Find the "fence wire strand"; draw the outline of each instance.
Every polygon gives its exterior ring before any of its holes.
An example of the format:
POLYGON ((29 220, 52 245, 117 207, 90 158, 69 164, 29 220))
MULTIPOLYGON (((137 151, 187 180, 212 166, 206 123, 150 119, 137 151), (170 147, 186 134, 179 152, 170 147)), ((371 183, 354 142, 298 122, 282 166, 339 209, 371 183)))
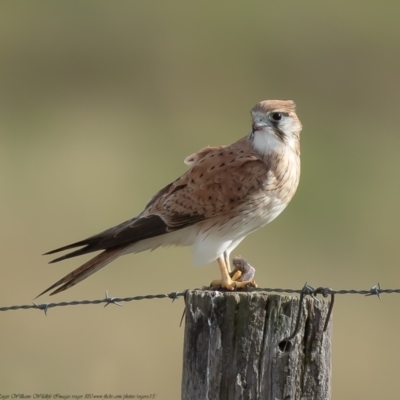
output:
MULTIPOLYGON (((110 304, 121 306, 123 305, 120 303, 142 300, 164 299, 167 298, 173 301, 177 300, 180 297, 184 297, 190 289, 179 292, 173 292, 166 294, 147 295, 119 298, 121 297, 109 297, 107 290, 106 293, 105 298, 101 299, 51 303, 39 303, 32 302, 32 304, 24 305, 17 305, 5 307, 0 307, 0 311, 4 311, 34 309, 42 310, 47 314, 48 309, 58 307, 84 305, 104 304, 104 308, 110 304)), ((376 296, 380 299, 380 294, 387 294, 400 293, 400 289, 381 289, 379 283, 366 290, 357 290, 353 289, 347 290, 334 290, 330 288, 324 287, 313 288, 306 283, 302 289, 263 288, 252 288, 247 290, 247 292, 281 293, 307 295, 315 296, 319 294, 325 297, 332 295, 336 295, 355 294, 367 296, 376 296)), ((192 289, 195 290, 203 290, 201 289, 192 289)))

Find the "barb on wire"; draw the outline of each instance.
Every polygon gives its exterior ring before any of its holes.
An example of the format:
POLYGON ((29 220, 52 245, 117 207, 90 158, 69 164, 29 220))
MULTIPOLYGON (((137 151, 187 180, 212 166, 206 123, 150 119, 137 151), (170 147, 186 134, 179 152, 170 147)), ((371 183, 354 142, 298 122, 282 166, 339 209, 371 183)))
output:
MULTIPOLYGON (((72 306, 79 305, 100 304, 105 303, 105 306, 109 304, 115 304, 121 306, 123 302, 129 302, 139 300, 148 300, 169 298, 173 302, 180 297, 185 297, 190 288, 181 292, 173 292, 166 294, 147 295, 121 298, 115 297, 108 297, 108 293, 106 290, 106 297, 102 299, 65 302, 36 304, 36 303, 25 305, 17 305, 5 307, 0 307, 0 311, 6 311, 26 309, 38 309, 44 311, 47 316, 48 309, 55 307, 72 306)), ((368 296, 376 296, 380 299, 380 295, 384 293, 389 294, 395 293, 400 294, 400 289, 381 289, 379 283, 368 290, 335 290, 328 288, 319 287, 315 289, 308 285, 300 289, 266 288, 252 288, 248 290, 251 292, 257 291, 271 293, 278 293, 299 294, 304 297, 306 295, 315 295, 320 294, 326 297, 329 295, 333 295, 356 294, 368 296)), ((329 321, 332 309, 331 308, 328 312, 326 325, 329 321)), ((331 301, 331 307, 333 307, 333 301, 331 301)))
POLYGON ((381 300, 380 294, 381 292, 380 285, 378 281, 378 284, 371 287, 370 292, 371 293, 368 293, 364 296, 371 296, 375 295, 381 300))
POLYGON ((115 297, 109 297, 108 294, 108 290, 106 290, 105 293, 105 300, 107 300, 107 302, 104 306, 104 308, 111 304, 117 305, 118 306, 123 307, 123 305, 121 303, 117 302, 115 297))
MULTIPOLYGON (((169 297, 172 299, 172 303, 179 298, 179 292, 172 292, 169 297)), ((185 293, 185 295, 187 291, 186 289, 185 293)))
POLYGON ((37 308, 44 311, 45 315, 47 316, 48 307, 48 303, 40 304, 39 305, 37 304, 33 301, 31 302, 35 305, 34 306, 33 308, 37 308))

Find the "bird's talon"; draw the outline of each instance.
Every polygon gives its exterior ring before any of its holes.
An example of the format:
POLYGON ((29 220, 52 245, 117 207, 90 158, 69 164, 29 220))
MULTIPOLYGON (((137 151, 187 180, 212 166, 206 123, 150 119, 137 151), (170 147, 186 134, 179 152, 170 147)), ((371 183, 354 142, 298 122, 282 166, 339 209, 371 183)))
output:
POLYGON ((232 280, 235 281, 239 281, 242 276, 242 272, 238 270, 235 270, 230 273, 230 275, 232 280))

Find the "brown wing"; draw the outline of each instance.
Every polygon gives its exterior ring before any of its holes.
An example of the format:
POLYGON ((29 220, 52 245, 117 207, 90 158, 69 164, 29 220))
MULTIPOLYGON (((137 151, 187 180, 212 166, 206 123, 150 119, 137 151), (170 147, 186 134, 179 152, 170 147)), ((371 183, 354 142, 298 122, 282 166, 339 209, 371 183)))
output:
POLYGON ((200 217, 205 219, 228 213, 242 203, 250 193, 259 190, 261 184, 265 181, 268 171, 268 165, 256 155, 243 139, 230 146, 204 149, 195 155, 189 156, 193 166, 181 177, 164 189, 157 198, 153 198, 148 207, 142 214, 143 216, 150 215, 159 215, 171 228, 175 226, 175 220, 177 216, 181 217, 178 224, 180 228, 192 224, 192 218, 200 217))
POLYGON ((267 165, 256 156, 243 140, 230 146, 204 149, 199 152, 191 168, 179 178, 159 191, 147 204, 145 209, 139 216, 86 239, 54 250, 45 254, 50 254, 77 247, 85 246, 50 262, 55 262, 96 251, 113 249, 174 231, 231 211, 244 201, 248 195, 254 191, 258 190, 268 171, 267 165))

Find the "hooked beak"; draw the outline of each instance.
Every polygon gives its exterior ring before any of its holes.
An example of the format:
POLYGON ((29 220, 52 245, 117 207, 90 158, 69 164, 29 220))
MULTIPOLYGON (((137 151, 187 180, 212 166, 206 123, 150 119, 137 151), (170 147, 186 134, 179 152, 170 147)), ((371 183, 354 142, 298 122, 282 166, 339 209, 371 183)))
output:
POLYGON ((253 133, 257 131, 259 131, 267 127, 269 125, 265 123, 260 121, 254 121, 252 125, 252 131, 253 133))

